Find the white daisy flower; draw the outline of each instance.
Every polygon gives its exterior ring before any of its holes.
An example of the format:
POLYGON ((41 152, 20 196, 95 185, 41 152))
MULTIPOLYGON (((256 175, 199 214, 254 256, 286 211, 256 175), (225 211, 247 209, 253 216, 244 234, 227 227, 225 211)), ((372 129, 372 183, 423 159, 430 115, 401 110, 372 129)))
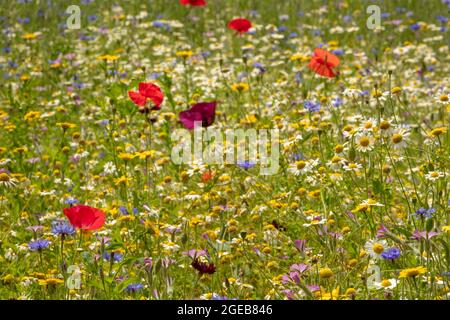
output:
POLYGON ((366 252, 375 260, 380 258, 385 249, 388 245, 386 241, 384 240, 371 240, 367 241, 364 247, 366 252))
POLYGON ((430 181, 434 181, 433 182, 439 179, 444 177, 444 173, 439 171, 431 171, 426 174, 425 173, 425 178, 430 181))

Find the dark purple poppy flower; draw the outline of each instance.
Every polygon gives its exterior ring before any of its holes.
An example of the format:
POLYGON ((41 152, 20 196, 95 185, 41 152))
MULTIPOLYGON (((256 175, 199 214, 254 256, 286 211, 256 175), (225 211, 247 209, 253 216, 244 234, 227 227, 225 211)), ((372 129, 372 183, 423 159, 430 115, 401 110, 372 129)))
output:
POLYGON ((179 118, 184 127, 190 130, 194 129, 196 122, 201 123, 202 127, 207 127, 213 124, 215 117, 216 102, 210 102, 206 103, 199 103, 194 105, 188 110, 180 112, 179 118))
POLYGON ((200 275, 207 274, 211 274, 215 273, 216 269, 216 267, 213 263, 209 263, 203 262, 196 258, 196 259, 193 260, 192 264, 191 264, 194 269, 198 271, 200 275))

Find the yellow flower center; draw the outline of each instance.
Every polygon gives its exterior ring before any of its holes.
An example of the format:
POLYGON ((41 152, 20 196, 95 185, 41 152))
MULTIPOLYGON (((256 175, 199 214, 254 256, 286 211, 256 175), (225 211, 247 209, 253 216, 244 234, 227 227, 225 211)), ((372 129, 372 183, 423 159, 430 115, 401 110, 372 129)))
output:
POLYGON ((341 157, 335 156, 334 156, 331 161, 333 163, 337 163, 341 161, 343 159, 341 157))
POLYGON ((380 127, 382 130, 386 130, 390 128, 390 123, 387 121, 383 121, 380 123, 380 127))
POLYGON ((344 149, 345 148, 341 145, 337 145, 336 147, 335 145, 335 152, 337 153, 341 153, 344 149))
POLYGON ((408 269, 406 272, 407 277, 414 277, 418 275, 419 275, 419 270, 416 268, 411 268, 413 269, 408 269))
POLYGON ((449 99, 447 95, 443 95, 441 96, 440 97, 440 101, 445 102, 447 102, 449 99))
POLYGON ((370 122, 366 122, 364 127, 366 128, 364 129, 368 129, 372 128, 373 125, 372 122, 368 121, 370 122))
POLYGON ((10 180, 10 178, 8 174, 6 173, 0 173, 0 181, 3 182, 9 182, 10 180))
POLYGON ((361 139, 360 137, 359 144, 364 147, 365 147, 369 146, 370 142, 370 139, 367 137, 362 137, 361 139))
POLYGON ((302 169, 306 166, 306 162, 304 161, 299 161, 295 163, 297 164, 296 165, 297 169, 301 170, 302 169))
POLYGON ((381 282, 381 286, 386 287, 388 287, 392 285, 392 283, 388 280, 384 280, 381 282))
POLYGON ((373 245, 373 251, 378 254, 381 254, 384 250, 384 249, 383 245, 382 245, 378 243, 377 243, 373 245))
POLYGON ((401 141, 402 143, 403 137, 401 134, 394 134, 392 138, 392 142, 396 144, 400 143, 401 141))

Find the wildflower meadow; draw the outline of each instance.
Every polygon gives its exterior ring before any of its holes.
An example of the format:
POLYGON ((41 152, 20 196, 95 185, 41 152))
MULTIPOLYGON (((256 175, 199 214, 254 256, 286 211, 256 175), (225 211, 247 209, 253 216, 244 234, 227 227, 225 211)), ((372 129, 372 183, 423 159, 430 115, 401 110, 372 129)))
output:
POLYGON ((41 300, 448 300, 450 296, 450 143, 449 120, 450 105, 449 0, 333 0, 150 0, 146 1, 54 0, 1 0, 0 15, 0 299, 41 300))

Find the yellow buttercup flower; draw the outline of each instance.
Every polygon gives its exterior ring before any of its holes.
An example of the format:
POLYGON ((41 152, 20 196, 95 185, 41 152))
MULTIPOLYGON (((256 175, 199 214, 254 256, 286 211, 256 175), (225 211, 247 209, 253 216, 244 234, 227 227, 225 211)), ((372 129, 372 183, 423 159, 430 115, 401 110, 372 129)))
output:
POLYGON ((409 268, 401 270, 399 277, 400 278, 408 278, 415 277, 421 274, 423 274, 427 272, 427 270, 425 267, 421 266, 418 267, 410 268, 409 268))
POLYGON ((191 51, 178 51, 176 54, 177 57, 182 57, 180 58, 186 59, 192 56, 193 54, 193 52, 191 51))
POLYGON ((232 90, 236 92, 244 92, 249 90, 249 85, 245 83, 244 83, 240 82, 242 83, 237 83, 232 85, 232 90))
POLYGON ((323 279, 327 279, 333 276, 333 273, 331 269, 329 268, 323 268, 319 270, 319 277, 323 279))
POLYGON ((133 159, 135 156, 135 155, 128 153, 121 153, 117 156, 122 160, 125 161, 129 161, 133 159))
POLYGON ((103 55, 98 57, 97 59, 99 60, 106 61, 114 61, 119 59, 121 57, 117 55, 110 55, 106 54, 108 55, 103 55))
POLYGON ((33 33, 27 33, 22 36, 22 39, 28 40, 32 40, 37 38, 40 34, 37 32, 33 33))
POLYGON ((37 111, 31 111, 27 113, 26 113, 23 120, 31 122, 35 120, 40 118, 41 117, 41 113, 37 111))
POLYGON ((76 126, 75 124, 66 122, 61 122, 63 123, 56 123, 56 126, 63 128, 64 130, 72 128, 75 128, 76 126))
POLYGON ((430 131, 429 131, 428 135, 431 137, 436 137, 443 134, 447 131, 447 128, 445 127, 437 127, 439 128, 435 128, 430 131))

